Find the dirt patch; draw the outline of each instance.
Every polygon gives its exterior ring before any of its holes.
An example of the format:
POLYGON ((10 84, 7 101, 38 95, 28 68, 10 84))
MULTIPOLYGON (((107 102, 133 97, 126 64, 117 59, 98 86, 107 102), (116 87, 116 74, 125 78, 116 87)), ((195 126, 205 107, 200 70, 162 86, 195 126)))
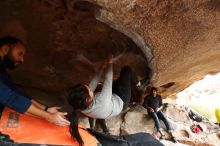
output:
POLYGON ((189 138, 189 134, 186 130, 182 130, 178 132, 180 136, 181 137, 185 137, 189 138))
POLYGON ((216 135, 220 140, 220 133, 217 133, 216 135))

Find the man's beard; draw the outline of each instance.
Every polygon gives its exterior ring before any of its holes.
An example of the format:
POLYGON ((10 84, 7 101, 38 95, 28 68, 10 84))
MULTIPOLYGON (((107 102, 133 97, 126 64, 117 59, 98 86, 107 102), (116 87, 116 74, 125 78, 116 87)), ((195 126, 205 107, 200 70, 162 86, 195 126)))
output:
POLYGON ((22 63, 20 62, 15 62, 11 55, 9 54, 5 56, 4 57, 1 63, 1 67, 3 67, 5 69, 14 69, 20 64, 22 63))

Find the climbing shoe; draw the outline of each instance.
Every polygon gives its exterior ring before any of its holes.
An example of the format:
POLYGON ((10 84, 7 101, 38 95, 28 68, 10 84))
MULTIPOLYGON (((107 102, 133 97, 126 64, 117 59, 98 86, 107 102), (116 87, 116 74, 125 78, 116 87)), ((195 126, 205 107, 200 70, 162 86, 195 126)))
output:
POLYGON ((165 135, 161 135, 160 140, 165 140, 165 135))
POLYGON ((173 143, 177 143, 178 142, 175 137, 172 137, 171 140, 173 143))

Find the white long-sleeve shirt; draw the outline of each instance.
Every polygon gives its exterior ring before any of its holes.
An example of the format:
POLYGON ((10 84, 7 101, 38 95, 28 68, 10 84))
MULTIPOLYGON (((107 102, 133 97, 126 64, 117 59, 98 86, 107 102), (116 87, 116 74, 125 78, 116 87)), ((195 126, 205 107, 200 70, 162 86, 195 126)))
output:
MULTIPOLYGON (((91 104, 88 108, 82 111, 81 112, 89 117, 90 117, 98 119, 104 119, 112 117, 117 115, 123 110, 123 106, 124 104, 120 97, 117 95, 112 93, 113 72, 112 65, 113 64, 109 64, 105 76, 105 80, 101 92, 98 92, 94 94, 93 102, 91 104)), ((89 86, 93 92, 96 88, 98 84, 103 73, 103 70, 100 70, 93 78, 89 85, 89 86)))

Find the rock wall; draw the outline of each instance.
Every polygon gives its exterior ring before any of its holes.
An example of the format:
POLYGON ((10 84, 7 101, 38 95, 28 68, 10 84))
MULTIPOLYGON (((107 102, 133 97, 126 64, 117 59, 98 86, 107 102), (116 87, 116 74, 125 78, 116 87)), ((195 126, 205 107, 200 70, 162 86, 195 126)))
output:
POLYGON ((155 85, 163 87, 162 91, 165 93, 164 95, 172 94, 180 91, 195 81, 203 78, 205 74, 219 72, 220 67, 219 62, 220 44, 219 39, 220 25, 220 1, 216 0, 196 0, 198 1, 190 0, 157 0, 153 1, 137 0, 128 1, 128 0, 115 1, 107 0, 90 0, 101 7, 100 11, 96 15, 97 19, 106 23, 131 37, 138 44, 146 54, 153 72, 152 80, 155 85))
POLYGON ((147 61, 143 53, 137 45, 128 37, 122 33, 95 19, 94 12, 96 9, 95 5, 88 3, 76 4, 70 8, 70 1, 52 0, 42 0, 36 1, 22 0, 18 2, 16 0, 0 1, 1 22, 0 27, 0 36, 12 35, 21 39, 28 44, 28 49, 24 64, 17 69, 11 72, 13 75, 17 84, 23 87, 31 88, 51 92, 61 92, 67 88, 79 82, 88 83, 99 66, 110 54, 120 58, 114 66, 114 77, 117 78, 121 67, 125 65, 130 65, 140 77, 143 77, 150 72, 147 61))
POLYGON ((0 36, 11 35, 18 37, 28 44, 28 52, 25 63, 20 69, 15 72, 13 71, 16 82, 23 86, 54 92, 62 91, 66 88, 78 82, 88 83, 98 65, 111 53, 116 56, 123 54, 119 61, 115 65, 115 79, 123 65, 130 65, 136 72, 140 79, 146 76, 150 76, 154 86, 161 87, 161 91, 164 96, 170 95, 174 95, 188 86, 195 81, 203 78, 205 74, 219 72, 220 68, 219 60, 220 48, 220 0, 157 0, 153 1, 147 0, 122 0, 118 1, 106 0, 40 0, 36 1, 24 0, 8 0, 0 2, 1 21, 0 28, 0 36))

